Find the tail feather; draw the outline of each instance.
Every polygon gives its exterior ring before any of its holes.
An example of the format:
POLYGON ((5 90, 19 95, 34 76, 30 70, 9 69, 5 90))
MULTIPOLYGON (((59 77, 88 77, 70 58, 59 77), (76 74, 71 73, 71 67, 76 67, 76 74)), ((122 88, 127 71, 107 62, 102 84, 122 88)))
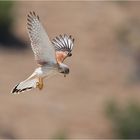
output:
POLYGON ((19 93, 30 90, 33 88, 36 88, 36 84, 37 80, 36 78, 32 79, 28 79, 24 81, 21 82, 15 86, 11 92, 11 93, 15 94, 19 93))

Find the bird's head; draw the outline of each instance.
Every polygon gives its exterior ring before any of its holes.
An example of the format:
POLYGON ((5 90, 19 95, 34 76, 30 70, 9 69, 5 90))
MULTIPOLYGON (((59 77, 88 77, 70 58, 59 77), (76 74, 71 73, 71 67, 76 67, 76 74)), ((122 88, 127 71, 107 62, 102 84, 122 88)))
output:
POLYGON ((59 64, 59 69, 58 69, 60 73, 64 74, 65 77, 68 73, 69 75, 70 70, 69 70, 68 66, 62 63, 59 64))

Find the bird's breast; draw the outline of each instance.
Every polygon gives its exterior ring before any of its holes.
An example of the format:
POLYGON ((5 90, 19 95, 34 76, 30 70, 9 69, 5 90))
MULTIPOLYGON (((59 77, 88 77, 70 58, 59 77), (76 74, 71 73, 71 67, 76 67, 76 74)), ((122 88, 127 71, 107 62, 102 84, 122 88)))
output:
POLYGON ((57 69, 54 65, 54 67, 45 66, 43 67, 42 68, 42 72, 41 76, 45 77, 50 75, 54 75, 54 74, 58 73, 58 67, 57 69))

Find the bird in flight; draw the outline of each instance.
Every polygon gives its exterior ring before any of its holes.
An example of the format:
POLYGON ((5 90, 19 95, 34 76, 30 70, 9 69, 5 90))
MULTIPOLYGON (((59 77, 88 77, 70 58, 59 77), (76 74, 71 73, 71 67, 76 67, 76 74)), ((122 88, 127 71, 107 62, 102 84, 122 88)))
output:
POLYGON ((31 47, 34 53, 35 59, 39 67, 35 69, 35 70, 31 76, 25 80, 16 85, 12 90, 11 93, 16 94, 18 94, 22 92, 30 90, 34 88, 39 88, 37 89, 42 90, 43 88, 44 83, 43 83, 45 78, 47 78, 52 75, 54 75, 58 73, 62 73, 65 77, 68 73, 69 75, 69 67, 65 64, 63 63, 66 58, 72 56, 72 50, 74 43, 74 39, 71 35, 69 36, 65 34, 64 35, 60 35, 57 37, 55 37, 51 42, 43 26, 40 21, 39 16, 33 11, 28 14, 27 21, 27 28, 29 37, 31 41, 31 47))

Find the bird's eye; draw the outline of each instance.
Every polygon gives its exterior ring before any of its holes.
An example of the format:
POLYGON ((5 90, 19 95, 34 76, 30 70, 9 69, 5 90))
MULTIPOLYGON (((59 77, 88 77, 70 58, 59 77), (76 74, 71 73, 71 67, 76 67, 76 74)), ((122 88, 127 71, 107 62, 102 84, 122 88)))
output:
POLYGON ((72 57, 72 53, 68 53, 69 58, 71 55, 72 57))

